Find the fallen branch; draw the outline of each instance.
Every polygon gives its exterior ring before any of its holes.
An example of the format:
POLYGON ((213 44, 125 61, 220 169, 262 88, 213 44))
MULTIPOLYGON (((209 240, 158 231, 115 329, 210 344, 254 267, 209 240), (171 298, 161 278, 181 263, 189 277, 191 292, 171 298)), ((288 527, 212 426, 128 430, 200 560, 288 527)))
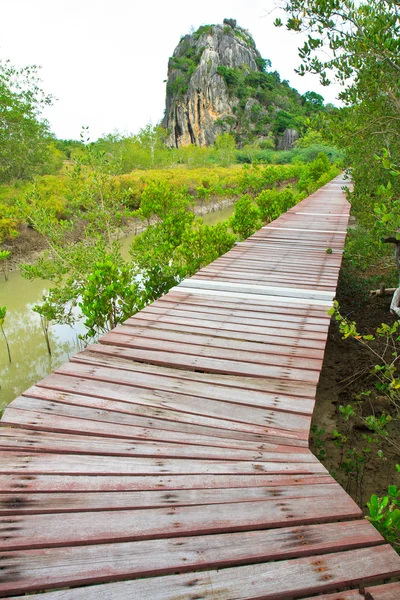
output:
POLYGON ((380 288, 380 289, 375 290, 371 290, 370 293, 371 296, 386 296, 391 295, 395 292, 397 288, 386 288, 384 284, 382 284, 380 288))

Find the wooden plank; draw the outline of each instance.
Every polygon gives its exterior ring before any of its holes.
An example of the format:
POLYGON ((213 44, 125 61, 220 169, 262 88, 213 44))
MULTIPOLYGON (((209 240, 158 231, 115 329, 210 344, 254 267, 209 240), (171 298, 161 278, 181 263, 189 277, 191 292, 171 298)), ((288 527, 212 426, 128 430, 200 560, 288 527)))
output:
POLYGON ((399 600, 400 596, 400 583, 393 582, 389 584, 368 588, 365 590, 366 600, 399 600))
MULTIPOLYGON (((281 410, 311 414, 312 404, 315 394, 315 389, 300 382, 295 384, 285 382, 277 383, 273 380, 262 380, 255 378, 234 377, 217 374, 196 372, 171 369, 167 367, 156 367, 152 365, 137 364, 132 360, 110 356, 108 347, 100 348, 101 353, 96 352, 99 346, 90 346, 88 350, 75 356, 73 361, 62 366, 56 371, 56 375, 78 376, 83 380, 99 379, 104 382, 114 383, 131 388, 155 389, 172 394, 189 397, 204 398, 223 402, 228 401, 234 404, 269 408, 272 402, 277 409, 276 403, 281 404, 281 410), (310 395, 305 392, 309 387, 310 395)), ((51 379, 44 379, 41 384, 51 379)))
MULTIPOLYGON (((266 402, 265 408, 226 402, 205 399, 203 403, 201 396, 196 397, 170 394, 153 388, 148 391, 146 389, 130 387, 98 379, 99 383, 93 384, 93 378, 86 380, 81 377, 66 376, 55 374, 46 381, 25 392, 26 396, 42 399, 50 399, 67 404, 77 404, 81 406, 94 407, 138 417, 149 417, 179 423, 183 422, 209 427, 261 434, 266 433, 266 425, 286 429, 306 429, 310 423, 310 413, 307 409, 311 403, 305 403, 301 400, 284 403, 277 400, 266 402), (44 390, 55 390, 59 392, 53 394, 44 390), (287 409, 283 413, 282 408, 287 409)), ((32 404, 28 409, 34 409, 32 404)), ((141 421, 135 424, 143 425, 141 421)))
POLYGON ((327 474, 325 467, 317 460, 306 462, 280 462, 266 461, 262 462, 197 459, 154 458, 139 456, 133 459, 125 457, 89 455, 64 454, 61 459, 58 454, 32 453, 21 452, 17 451, 0 452, 0 473, 7 473, 12 474, 23 473, 28 475, 44 473, 53 474, 108 475, 165 475, 208 474, 241 474, 245 475, 256 474, 327 474))
POLYGON ((89 396, 68 393, 66 386, 60 390, 65 396, 57 401, 49 401, 27 396, 18 397, 7 410, 15 409, 49 413, 93 420, 101 420, 123 425, 161 429, 167 431, 174 431, 204 435, 208 437, 220 437, 255 442, 261 441, 265 434, 293 438, 296 432, 301 439, 307 439, 311 421, 311 417, 298 414, 286 413, 279 411, 265 411, 263 418, 263 424, 244 423, 203 416, 186 412, 181 412, 126 402, 120 402, 101 398, 101 386, 98 386, 100 398, 95 395, 89 396))
MULTIPOLYGON (((355 522, 306 526, 273 530, 167 539, 78 547, 56 548, 3 553, 5 562, 0 585, 0 593, 22 593, 54 587, 101 583, 114 580, 142 577, 149 575, 165 575, 171 573, 214 568, 222 568, 236 565, 294 558, 333 551, 340 551, 380 544, 379 534, 363 520, 355 522)), ((362 600, 361 596, 355 592, 340 596, 341 600, 362 600)), ((339 600, 339 596, 335 594, 325 600, 339 600)))
POLYGON ((107 354, 111 354, 117 357, 123 357, 138 362, 143 362, 149 364, 164 366, 177 369, 206 371, 212 373, 231 375, 237 375, 243 377, 253 377, 280 379, 287 379, 291 381, 299 381, 317 385, 319 377, 319 371, 305 370, 293 367, 283 367, 252 363, 235 360, 228 360, 189 355, 182 352, 172 354, 168 352, 122 348, 115 346, 99 344, 95 347, 97 352, 104 353, 107 347, 107 354))
MULTIPOLYGON (((297 436, 303 439, 307 439, 311 418, 287 413, 266 413, 265 426, 248 425, 182 413, 161 411, 157 415, 157 410, 149 411, 139 405, 134 405, 130 413, 128 403, 122 403, 124 412, 117 410, 115 406, 116 402, 70 394, 61 402, 52 402, 24 396, 16 399, 7 409, 5 423, 11 424, 10 412, 16 410, 51 414, 57 416, 63 416, 112 423, 121 427, 121 433, 128 432, 123 426, 144 428, 185 433, 186 435, 195 434, 216 437, 228 438, 254 442, 264 441, 264 434, 275 435, 282 438, 293 438, 297 436), (297 427, 292 428, 286 424, 289 422, 297 427), (278 427, 274 425, 274 421, 278 423, 278 427), (97 409, 102 405, 101 412, 97 409), (82 406, 78 403, 82 399, 82 406)), ((14 418, 19 416, 13 412, 14 418)), ((113 430, 118 434, 118 428, 113 430)), ((165 433, 166 439, 169 434, 165 433)))
POLYGON ((154 318, 154 316, 150 319, 139 317, 140 312, 132 318, 127 320, 124 325, 134 328, 138 331, 142 332, 148 336, 152 336, 154 332, 172 332, 199 335, 204 335, 212 337, 217 340, 219 338, 233 342, 271 344, 278 348, 287 346, 294 348, 311 349, 322 353, 325 348, 325 342, 321 340, 299 338, 294 335, 276 335, 267 333, 263 333, 236 331, 228 327, 229 323, 224 323, 222 327, 218 327, 218 323, 214 323, 203 326, 201 322, 187 321, 181 318, 177 319, 168 317, 162 319, 154 318))
POLYGON ((164 315, 180 317, 187 319, 214 321, 220 322, 229 321, 231 325, 251 325, 262 328, 271 328, 288 330, 293 335, 297 335, 307 324, 307 330, 321 335, 314 336, 318 339, 322 337, 329 325, 330 319, 328 318, 318 323, 308 323, 306 315, 300 317, 294 322, 290 322, 285 319, 277 320, 270 319, 265 316, 257 318, 256 314, 251 317, 244 315, 235 316, 235 314, 219 314, 207 313, 203 315, 197 308, 192 310, 187 305, 181 306, 179 309, 162 307, 155 303, 142 311, 140 311, 140 315, 164 315))
MULTIPOLYGON (((140 372, 146 377, 151 373, 166 382, 172 378, 185 381, 190 381, 190 388, 195 387, 195 382, 199 382, 231 388, 233 393, 234 388, 250 391, 261 391, 265 393, 273 393, 280 396, 284 394, 298 398, 314 399, 316 390, 313 385, 300 381, 277 380, 270 378, 256 378, 235 376, 198 371, 191 371, 183 369, 174 369, 166 366, 137 363, 129 358, 125 358, 123 348, 120 356, 116 356, 113 350, 106 346, 98 344, 89 346, 86 350, 74 356, 69 363, 62 366, 57 372, 66 372, 69 364, 73 370, 75 363, 85 364, 92 367, 101 367, 135 373, 135 378, 139 378, 140 372)), ((123 378, 123 373, 117 373, 123 378)))
POLYGON ((245 363, 273 366, 281 366, 316 371, 320 371, 322 367, 322 358, 313 358, 305 356, 301 351, 282 353, 274 352, 270 349, 263 352, 259 349, 250 351, 243 349, 234 349, 215 345, 204 340, 199 340, 195 343, 180 341, 171 342, 167 340, 147 339, 143 336, 137 337, 127 328, 120 327, 102 336, 99 343, 115 346, 130 348, 141 351, 157 352, 159 354, 166 352, 176 354, 181 354, 199 357, 221 359, 228 361, 237 361, 245 363))
POLYGON ((288 297, 292 300, 296 298, 308 300, 325 301, 333 301, 333 292, 308 289, 306 284, 302 287, 297 288, 295 285, 289 286, 275 284, 274 286, 262 285, 252 285, 246 284, 199 280, 195 275, 192 278, 183 280, 177 287, 189 288, 202 288, 207 290, 224 291, 239 292, 247 294, 255 294, 268 296, 288 297))
POLYGON ((399 574, 399 560, 394 550, 388 545, 374 547, 313 556, 309 557, 208 571, 142 579, 50 593, 45 596, 40 594, 34 599, 59 600, 108 600, 113 597, 122 600, 138 599, 143 600, 219 600, 225 599, 246 600, 289 600, 312 594, 324 593, 338 588, 399 574))
MULTIPOLYGON (((159 343, 162 341, 171 343, 187 344, 201 346, 206 346, 211 349, 233 350, 237 352, 241 352, 250 353, 257 361, 256 354, 262 354, 289 356, 298 356, 299 359, 308 358, 315 360, 322 360, 324 351, 310 348, 303 348, 295 343, 291 346, 279 344, 279 341, 275 339, 275 343, 270 344, 257 342, 251 342, 241 339, 231 339, 228 337, 209 335, 205 335, 200 333, 185 333, 184 331, 168 330, 163 330, 161 324, 157 327, 143 327, 131 325, 121 325, 114 329, 111 333, 119 335, 129 336, 132 342, 144 343, 147 345, 154 342, 159 343)), ((100 338, 102 343, 104 338, 100 338)))
POLYGON ((314 596, 303 599, 305 600, 365 600, 365 596, 360 594, 359 590, 354 590, 350 591, 346 590, 346 591, 337 592, 332 594, 314 596))
MULTIPOLYGON (((250 296, 245 303, 232 300, 230 301, 220 301, 218 297, 205 295, 199 296, 191 292, 186 294, 181 292, 178 294, 171 290, 167 294, 156 301, 157 306, 175 308, 179 305, 185 306, 190 305, 195 306, 197 311, 198 307, 203 307, 210 312, 214 312, 214 309, 222 310, 237 311, 244 313, 243 316, 247 316, 251 318, 251 313, 259 313, 259 318, 267 315, 278 320, 285 320, 285 314, 290 321, 295 320, 300 316, 306 315, 309 319, 313 318, 319 321, 327 318, 326 309, 316 306, 282 304, 276 301, 267 304, 256 301, 250 296)), ((139 312, 143 314, 144 310, 139 312)))
MULTIPOLYGON (((259 324, 254 324, 250 321, 246 320, 238 323, 236 319, 228 319, 224 322, 217 318, 211 320, 207 314, 207 320, 200 314, 196 315, 188 315, 183 312, 180 316, 169 314, 167 315, 148 312, 144 313, 140 312, 124 323, 128 325, 132 323, 136 323, 140 320, 143 325, 151 321, 156 322, 189 325, 192 327, 198 327, 216 329, 226 332, 235 332, 245 334, 241 339, 248 340, 255 339, 250 337, 252 334, 270 336, 275 336, 281 338, 287 337, 293 339, 293 337, 299 338, 299 345, 305 340, 311 340, 324 344, 327 336, 325 332, 308 331, 304 329, 293 331, 290 326, 286 327, 267 326, 261 319, 259 324)), ((219 297, 224 297, 222 292, 219 297)), ((327 311, 329 307, 323 307, 327 311)))
POLYGON ((235 488, 183 490, 174 490, 167 493, 163 491, 126 491, 122 494, 113 492, 85 493, 68 492, 62 493, 48 493, 0 494, 0 515, 5 516, 11 515, 71 512, 123 510, 159 508, 170 506, 187 506, 196 505, 211 506, 215 504, 262 501, 274 499, 325 497, 328 503, 335 494, 338 498, 343 491, 338 484, 333 483, 322 485, 302 485, 235 488))
POLYGON ((248 460, 255 461, 269 459, 275 456, 278 461, 291 460, 291 456, 302 456, 302 462, 306 462, 311 453, 308 449, 299 447, 271 444, 256 445, 251 449, 240 449, 224 447, 216 447, 190 443, 181 444, 168 442, 164 440, 158 442, 148 441, 142 441, 135 443, 114 439, 109 441, 103 437, 87 436, 76 434, 61 434, 14 428, 3 427, 0 432, 0 449, 5 450, 13 450, 17 448, 21 451, 62 453, 73 454, 93 454, 125 456, 182 457, 219 459, 230 460, 248 460))
MULTIPOLYGON (((320 497, 271 500, 229 504, 214 504, 211 510, 205 511, 203 506, 170 507, 157 509, 62 513, 62 519, 58 513, 47 514, 0 517, 0 524, 2 531, 3 550, 16 550, 94 544, 162 538, 263 529, 328 522, 338 519, 354 519, 361 516, 361 511, 353 501, 343 491, 339 500, 332 497, 332 503, 320 497)), ((397 556, 396 563, 400 573, 400 561, 397 556)))
POLYGON ((311 485, 315 486, 335 484, 335 480, 327 474, 321 475, 271 475, 262 473, 255 475, 213 475, 157 476, 107 476, 97 475, 93 476, 40 474, 30 475, 21 474, 13 475, 0 475, 0 494, 5 493, 16 494, 23 499, 26 493, 69 492, 73 493, 96 492, 122 492, 146 490, 168 490, 209 489, 263 487, 285 487, 301 485, 311 485))
MULTIPOLYGON (((7 425, 22 427, 35 431, 42 431, 99 436, 111 439, 123 439, 162 442, 166 441, 179 444, 184 444, 188 441, 187 425, 182 432, 172 429, 160 429, 127 425, 116 423, 106 417, 105 411, 94 411, 90 412, 91 420, 87 411, 80 410, 78 418, 67 413, 67 416, 45 412, 32 411, 25 409, 20 410, 13 407, 13 403, 7 407, 3 417, 3 423, 7 425)), ((223 438, 220 431, 209 431, 211 435, 207 435, 207 429, 199 433, 190 433, 190 439, 192 444, 225 448, 232 448, 252 450, 263 449, 263 444, 280 444, 308 447, 307 439, 299 439, 299 435, 292 438, 284 435, 277 435, 277 432, 260 436, 256 435, 253 439, 242 439, 238 433, 230 435, 225 429, 223 438)), ((60 408, 57 412, 61 412, 60 408)))

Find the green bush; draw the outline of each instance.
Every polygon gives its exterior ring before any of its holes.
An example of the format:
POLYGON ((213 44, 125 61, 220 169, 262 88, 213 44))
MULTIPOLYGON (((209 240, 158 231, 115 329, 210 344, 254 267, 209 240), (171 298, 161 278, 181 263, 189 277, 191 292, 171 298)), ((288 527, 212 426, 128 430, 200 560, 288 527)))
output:
POLYGON ((229 222, 230 226, 234 232, 238 234, 241 239, 246 239, 262 226, 260 211, 258 208, 253 202, 249 195, 245 195, 236 202, 234 213, 229 222))

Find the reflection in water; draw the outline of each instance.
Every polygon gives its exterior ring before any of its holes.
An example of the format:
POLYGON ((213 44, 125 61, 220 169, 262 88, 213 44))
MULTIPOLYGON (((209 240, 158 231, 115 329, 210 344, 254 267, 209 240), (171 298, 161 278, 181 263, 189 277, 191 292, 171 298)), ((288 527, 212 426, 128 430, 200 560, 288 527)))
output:
MULTIPOLYGON (((0 306, 7 306, 7 314, 4 327, 10 346, 12 361, 9 365, 5 342, 0 337, 0 413, 7 404, 29 387, 65 362, 79 350, 78 335, 84 332, 84 327, 82 323, 78 323, 72 328, 66 325, 51 325, 49 334, 52 352, 52 357, 48 355, 39 315, 32 311, 32 306, 40 302, 43 294, 47 291, 49 285, 42 281, 36 280, 31 282, 22 278, 18 272, 11 272, 7 282, 0 278, 0 306)), ((204 215, 204 221, 210 225, 229 218, 233 211, 233 205, 221 210, 204 215)), ((123 253, 128 259, 128 249, 134 236, 129 236, 123 240, 123 253)))

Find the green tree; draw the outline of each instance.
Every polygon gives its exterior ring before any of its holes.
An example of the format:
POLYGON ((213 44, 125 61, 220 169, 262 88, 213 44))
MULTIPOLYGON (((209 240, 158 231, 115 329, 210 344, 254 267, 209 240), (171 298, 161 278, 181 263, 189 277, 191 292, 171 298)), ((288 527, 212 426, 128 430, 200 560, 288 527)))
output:
POLYGON ((0 61, 0 182, 6 182, 31 176, 36 173, 40 172, 51 156, 50 161, 54 160, 54 153, 50 145, 51 138, 48 123, 41 118, 42 109, 53 102, 51 96, 45 94, 40 87, 40 80, 38 76, 38 68, 34 66, 19 68, 15 67, 8 61, 0 61))
POLYGON ((259 209, 253 202, 249 195, 245 195, 236 202, 234 213, 230 220, 230 226, 235 233, 238 233, 241 239, 245 239, 254 233, 258 229, 261 227, 261 214, 259 209))
POLYGON ((68 324, 72 324, 84 315, 88 331, 85 339, 90 339, 114 326, 134 311, 134 307, 139 306, 139 285, 136 281, 133 268, 122 259, 118 239, 121 234, 121 224, 126 211, 114 189, 114 182, 107 157, 94 146, 87 143, 85 150, 77 159, 70 180, 70 204, 66 218, 60 220, 53 204, 46 203, 34 185, 19 207, 29 223, 46 239, 48 250, 40 257, 35 265, 22 265, 21 273, 29 279, 40 278, 51 281, 55 284, 49 291, 42 304, 33 308, 45 320, 44 334, 51 321, 68 324))
POLYGON ((230 166, 234 162, 235 158, 235 153, 236 149, 235 140, 231 134, 227 133, 222 134, 217 136, 215 140, 215 144, 217 159, 219 163, 223 166, 230 166))
MULTIPOLYGON (((354 238, 359 233, 364 238, 362 253, 378 255, 387 251, 379 242, 380 236, 394 233, 394 224, 400 215, 400 179, 388 165, 399 162, 400 148, 399 124, 400 102, 400 14, 399 3, 393 0, 285 0, 280 4, 287 14, 286 25, 290 31, 307 31, 308 39, 299 50, 301 61, 298 71, 301 75, 307 72, 316 73, 324 86, 333 81, 339 82, 342 87, 339 97, 344 104, 344 108, 328 111, 324 135, 332 135, 336 144, 347 150, 347 159, 352 166, 355 188, 352 197, 353 211, 359 220, 358 232, 352 233, 348 248, 354 261, 356 256, 354 238), (385 223, 386 232, 376 226, 376 210, 394 215, 394 220, 387 219, 385 223), (390 184, 390 198, 380 195, 378 191, 390 184), (385 160, 377 161, 373 155, 382 156, 382 148, 388 155, 385 160)), ((283 21, 277 18, 276 25, 283 26, 283 21)))

